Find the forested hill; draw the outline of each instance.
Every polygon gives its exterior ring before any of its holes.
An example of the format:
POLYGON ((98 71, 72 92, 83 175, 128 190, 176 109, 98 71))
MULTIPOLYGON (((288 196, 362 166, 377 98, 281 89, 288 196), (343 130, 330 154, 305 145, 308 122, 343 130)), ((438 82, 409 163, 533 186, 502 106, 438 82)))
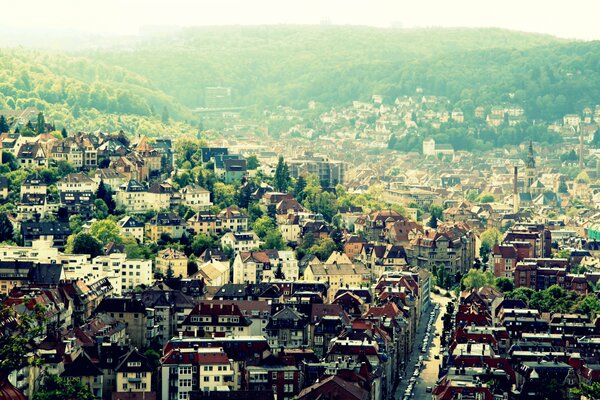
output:
POLYGON ((58 128, 93 130, 100 129, 110 131, 121 130, 150 134, 164 132, 192 131, 191 127, 163 117, 164 112, 180 121, 193 118, 189 110, 175 99, 156 88, 145 78, 120 67, 108 66, 97 60, 56 53, 19 49, 1 49, 0 54, 0 109, 20 109, 28 107, 36 107, 45 113, 47 122, 53 123, 58 128))
POLYGON ((325 26, 267 26, 261 27, 227 27, 186 29, 175 34, 153 37, 132 48, 95 51, 87 55, 113 65, 120 66, 144 76, 156 86, 191 108, 204 106, 204 87, 220 85, 233 87, 237 105, 288 105, 304 107, 307 101, 313 99, 328 105, 346 104, 353 99, 365 99, 375 92, 393 98, 399 95, 414 93, 416 87, 423 87, 426 93, 447 96, 467 109, 474 104, 496 102, 509 99, 522 103, 532 118, 553 118, 588 105, 600 102, 600 43, 562 40, 550 36, 494 29, 418 29, 412 30, 325 26))

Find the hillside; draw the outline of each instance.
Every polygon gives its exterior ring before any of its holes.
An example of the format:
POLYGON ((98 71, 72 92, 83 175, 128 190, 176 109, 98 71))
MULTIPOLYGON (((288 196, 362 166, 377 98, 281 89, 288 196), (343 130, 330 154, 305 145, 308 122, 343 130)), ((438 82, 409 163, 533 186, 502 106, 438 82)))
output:
POLYGON ((164 126, 161 121, 165 107, 169 115, 179 120, 192 119, 189 110, 172 97, 155 88, 144 78, 119 67, 108 66, 94 60, 57 53, 42 52, 17 49, 0 50, 0 109, 18 109, 35 106, 46 114, 46 120, 52 123, 59 129, 66 127, 71 130, 95 130, 100 129, 112 131, 123 129, 127 132, 154 134, 161 132, 172 133, 183 131, 193 132, 193 129, 185 124, 171 122, 164 126))
POLYGON ((95 51, 85 54, 109 64, 123 67, 147 78, 156 86, 191 108, 204 106, 204 87, 220 85, 234 87, 234 102, 238 105, 288 105, 303 107, 311 99, 330 105, 346 104, 353 99, 365 99, 373 93, 380 93, 392 98, 399 95, 410 94, 419 86, 431 94, 446 95, 456 102, 488 103, 511 99, 523 103, 532 117, 553 118, 585 104, 596 104, 599 88, 600 44, 595 42, 577 42, 558 39, 551 36, 494 29, 427 29, 401 30, 358 27, 306 27, 273 26, 269 27, 231 27, 190 29, 149 39, 132 48, 95 51))

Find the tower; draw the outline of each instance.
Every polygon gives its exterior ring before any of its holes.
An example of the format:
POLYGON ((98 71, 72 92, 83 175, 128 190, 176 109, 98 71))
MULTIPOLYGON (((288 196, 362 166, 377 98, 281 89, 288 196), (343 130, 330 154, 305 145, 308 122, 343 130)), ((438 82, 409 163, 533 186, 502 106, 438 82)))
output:
POLYGON ((520 199, 518 191, 518 166, 514 166, 513 187, 513 211, 516 215, 519 212, 520 208, 520 199))
POLYGON ((528 153, 525 164, 526 164, 525 177, 525 190, 528 191, 533 184, 535 180, 536 173, 535 168, 535 157, 534 155, 532 141, 530 141, 528 151, 528 153))

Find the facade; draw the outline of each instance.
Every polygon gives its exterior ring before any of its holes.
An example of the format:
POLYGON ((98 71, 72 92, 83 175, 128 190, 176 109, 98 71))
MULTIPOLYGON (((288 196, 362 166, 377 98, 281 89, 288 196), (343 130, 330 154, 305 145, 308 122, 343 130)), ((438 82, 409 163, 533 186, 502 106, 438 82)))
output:
POLYGON ((260 246, 260 240, 256 234, 252 231, 247 232, 235 233, 230 232, 226 233, 221 239, 221 244, 223 248, 229 248, 233 249, 236 253, 244 251, 250 251, 258 249, 260 246))
POLYGON ((155 261, 155 271, 164 275, 168 275, 168 270, 172 271, 173 276, 178 277, 188 277, 187 269, 188 257, 182 252, 171 248, 167 248, 158 252, 155 261))
POLYGON ((294 252, 290 251, 264 250, 260 251, 243 251, 238 253, 235 258, 233 265, 233 283, 258 283, 266 281, 274 280, 278 278, 297 280, 299 276, 298 262, 295 257, 294 252))

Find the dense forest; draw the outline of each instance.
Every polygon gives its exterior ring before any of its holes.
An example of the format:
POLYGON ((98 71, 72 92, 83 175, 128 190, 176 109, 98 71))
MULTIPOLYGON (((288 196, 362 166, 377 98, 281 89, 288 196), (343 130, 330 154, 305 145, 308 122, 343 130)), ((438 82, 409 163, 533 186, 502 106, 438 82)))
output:
POLYGON ((17 49, 12 50, 0 50, 0 109, 21 109, 33 106, 44 112, 47 121, 59 129, 66 126, 70 129, 95 130, 100 129, 111 131, 120 130, 150 134, 161 132, 193 132, 193 128, 187 124, 174 122, 194 119, 189 110, 172 97, 153 87, 148 80, 122 68, 105 65, 95 60, 52 53, 17 49))
POLYGON ((477 105, 510 101, 524 106, 530 119, 553 119, 596 103, 600 97, 600 43, 567 41, 544 35, 493 29, 417 29, 413 30, 323 26, 305 27, 244 27, 196 28, 148 39, 133 48, 100 50, 86 54, 107 63, 123 67, 147 78, 158 87, 191 108, 204 106, 204 87, 220 85, 233 87, 236 105, 287 105, 305 108, 307 100, 316 100, 330 106, 345 104, 355 99, 367 99, 373 93, 384 94, 389 101, 400 95, 412 94, 418 86, 428 94, 447 96, 457 105, 469 112, 477 105))

